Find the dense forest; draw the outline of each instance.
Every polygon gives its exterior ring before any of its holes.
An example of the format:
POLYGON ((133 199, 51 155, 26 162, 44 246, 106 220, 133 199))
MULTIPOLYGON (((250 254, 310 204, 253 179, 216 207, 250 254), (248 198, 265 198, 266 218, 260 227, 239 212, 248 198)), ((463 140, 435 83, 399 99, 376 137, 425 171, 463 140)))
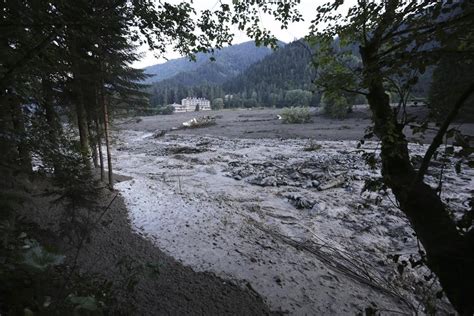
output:
MULTIPOLYGON (((320 97, 319 93, 313 94, 314 87, 311 82, 315 72, 311 60, 311 51, 303 41, 296 41, 286 45, 279 43, 279 47, 276 51, 253 63, 244 64, 239 70, 225 62, 225 58, 219 63, 211 62, 196 69, 178 74, 171 78, 154 84, 151 89, 151 106, 161 106, 175 102, 179 103, 181 99, 190 96, 205 97, 212 101, 216 99, 218 104, 222 99, 225 107, 286 106, 302 106, 317 105, 320 97)), ((236 50, 234 55, 239 55, 239 59, 245 59, 253 42, 245 44, 245 50, 236 50)), ((215 60, 219 61, 221 56, 217 55, 215 60)))
MULTIPOLYGON (((317 65, 313 59, 317 48, 311 46, 303 40, 298 40, 286 45, 280 44, 278 48, 272 53, 267 52, 264 57, 260 54, 255 58, 255 47, 253 42, 237 45, 239 50, 231 49, 232 54, 227 53, 228 48, 223 49, 223 53, 215 55, 216 61, 210 61, 211 55, 202 55, 195 66, 174 66, 185 61, 178 59, 158 66, 162 67, 161 76, 168 76, 168 72, 173 69, 173 75, 164 80, 160 79, 149 88, 150 95, 150 104, 152 108, 162 107, 172 103, 180 103, 182 99, 189 96, 204 97, 210 100, 216 109, 221 107, 232 108, 271 107, 312 106, 320 106, 323 89, 318 89, 313 81, 318 77, 317 65), (238 68, 227 60, 229 54, 238 61, 243 59, 250 53, 248 61, 257 60, 252 63, 240 63, 238 68)), ((411 99, 426 102, 433 72, 431 67, 424 74, 420 74, 417 82, 411 89, 411 99)), ((358 104, 365 103, 364 98, 359 97, 355 94, 345 93, 349 104, 358 104)), ((392 102, 398 102, 399 98, 396 91, 392 91, 392 102)), ((146 68, 146 72, 157 71, 157 66, 146 68)), ((352 46, 353 55, 360 57, 355 46, 352 46)), ((339 41, 335 40, 334 45, 339 45, 339 41)))
MULTIPOLYGON (((195 85, 208 82, 217 83, 232 77, 244 70, 252 64, 260 60, 272 52, 270 48, 266 47, 257 47, 253 41, 246 42, 225 47, 221 49, 206 53, 198 53, 192 59, 185 57, 170 60, 164 63, 151 66, 145 68, 145 73, 151 76, 144 81, 147 83, 157 83, 167 79, 172 79, 171 82, 182 84, 186 86, 195 85)), ((284 43, 279 43, 279 45, 284 45, 284 43)))
POLYGON ((246 106, 250 105, 257 106, 275 106, 279 107, 288 106, 302 106, 317 105, 320 97, 318 94, 313 94, 314 88, 312 81, 315 76, 315 69, 312 63, 312 51, 304 41, 295 41, 278 50, 261 61, 253 65, 241 74, 223 84, 223 90, 234 97, 228 102, 231 107, 246 106))
POLYGON ((145 68, 145 73, 152 75, 147 80, 153 83, 149 89, 151 94, 150 103, 153 107, 171 104, 175 102, 180 103, 182 99, 189 96, 206 97, 211 100, 218 98, 223 98, 224 94, 221 84, 239 74, 251 65, 272 53, 271 49, 266 47, 257 47, 253 41, 243 43, 231 46, 207 54, 201 53, 196 55, 196 61, 191 61, 185 58, 170 61, 166 63, 145 68))

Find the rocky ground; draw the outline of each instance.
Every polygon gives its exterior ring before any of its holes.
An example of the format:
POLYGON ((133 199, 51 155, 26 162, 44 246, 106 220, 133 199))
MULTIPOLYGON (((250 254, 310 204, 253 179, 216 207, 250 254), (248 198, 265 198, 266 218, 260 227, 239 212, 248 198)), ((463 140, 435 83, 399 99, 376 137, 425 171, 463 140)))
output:
MULTIPOLYGON (((244 288, 251 289, 263 297, 271 310, 300 315, 309 314, 355 314, 370 309, 380 311, 384 314, 411 314, 432 304, 445 311, 450 310, 445 301, 435 299, 436 283, 426 285, 430 274, 422 267, 414 268, 419 250, 417 240, 391 194, 363 192, 366 181, 379 175, 378 169, 372 170, 365 164, 362 153, 378 153, 378 143, 368 143, 358 150, 356 141, 369 121, 355 113, 351 120, 333 121, 317 116, 312 124, 296 126, 282 125, 271 110, 260 111, 224 111, 216 125, 201 129, 181 130, 163 135, 154 131, 169 129, 190 118, 190 113, 165 117, 144 118, 119 124, 114 145, 114 163, 117 173, 133 178, 115 185, 124 199, 134 231, 193 270, 211 272, 244 288), (322 141, 321 138, 337 139, 339 141, 322 141)), ((438 182, 439 170, 444 169, 443 199, 450 201, 455 212, 468 208, 464 201, 471 196, 474 187, 472 171, 456 177, 453 162, 436 165, 427 179, 435 186, 438 182)), ((425 146, 412 144, 411 149, 414 156, 421 154, 425 146)))

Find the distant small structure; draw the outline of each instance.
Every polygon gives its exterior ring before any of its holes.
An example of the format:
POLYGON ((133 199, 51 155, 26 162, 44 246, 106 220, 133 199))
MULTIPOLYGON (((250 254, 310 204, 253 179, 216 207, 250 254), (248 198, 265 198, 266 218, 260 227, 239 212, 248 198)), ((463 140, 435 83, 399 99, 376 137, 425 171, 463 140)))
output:
POLYGON ((176 103, 174 103, 169 106, 172 106, 174 108, 174 112, 177 113, 188 112, 187 109, 188 108, 184 105, 176 103))

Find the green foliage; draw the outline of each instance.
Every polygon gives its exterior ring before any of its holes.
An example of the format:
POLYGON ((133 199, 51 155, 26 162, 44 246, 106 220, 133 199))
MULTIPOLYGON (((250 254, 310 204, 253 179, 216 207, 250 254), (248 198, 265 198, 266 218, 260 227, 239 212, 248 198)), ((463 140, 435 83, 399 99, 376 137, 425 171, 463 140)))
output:
POLYGON ((196 86, 192 86, 188 87, 181 83, 165 80, 155 85, 151 90, 150 104, 154 107, 159 107, 173 103, 181 103, 181 100, 190 96, 203 97, 212 100, 216 98, 224 98, 224 92, 220 86, 213 84, 208 84, 208 83, 196 86))
POLYGON ((316 77, 314 81, 317 87, 326 91, 344 93, 357 92, 360 88, 361 84, 360 79, 357 74, 361 66, 361 60, 355 47, 355 44, 343 46, 344 42, 341 38, 334 40, 331 38, 317 38, 314 43, 318 48, 313 59, 313 62, 317 70, 316 77))
POLYGON ((37 269, 43 271, 47 269, 48 267, 57 266, 64 262, 65 256, 56 254, 48 251, 41 246, 38 242, 33 240, 34 241, 27 241, 24 246, 28 249, 24 253, 22 262, 29 267, 37 269))
MULTIPOLYGON (((433 73, 433 80, 429 94, 429 104, 432 114, 437 121, 443 121, 460 95, 465 91, 470 83, 474 81, 474 62, 466 59, 459 59, 446 57, 439 62, 433 73)), ((474 96, 471 96, 464 105, 459 116, 459 120, 470 122, 474 121, 474 96)))
POLYGON ((289 106, 293 107, 296 106, 307 107, 310 105, 312 97, 312 93, 309 91, 305 91, 300 89, 296 89, 294 90, 290 90, 286 92, 285 97, 285 103, 289 106))
POLYGON ((77 312, 85 311, 88 312, 95 312, 99 310, 102 304, 95 299, 97 298, 90 296, 76 296, 72 294, 67 297, 67 301, 72 305, 74 306, 74 311, 77 312))
POLYGON ((170 115, 174 113, 175 109, 172 105, 168 105, 166 106, 165 106, 157 108, 156 113, 158 115, 170 115))
POLYGON ((190 61, 185 57, 177 59, 171 60, 165 63, 152 66, 145 68, 145 73, 153 75, 145 81, 148 83, 153 83, 152 88, 159 89, 164 86, 158 83, 164 80, 166 85, 183 85, 187 87, 196 86, 204 84, 219 84, 229 79, 248 68, 252 64, 259 61, 272 52, 268 47, 257 47, 253 41, 243 43, 230 46, 215 51, 211 53, 197 53, 195 61, 190 61), (213 57, 214 61, 209 60, 213 57))
POLYGON ((64 264, 65 256, 57 253, 31 237, 33 235, 41 235, 40 230, 17 217, 13 217, 8 220, 1 220, 0 225, 0 234, 2 238, 0 245, 0 297, 0 313, 8 315, 38 314, 43 315, 59 314, 64 315, 71 315, 83 308, 89 308, 89 312, 93 306, 91 300, 76 301, 68 299, 77 295, 75 293, 89 294, 83 296, 91 298, 97 297, 95 311, 103 313, 106 308, 108 290, 100 284, 81 276, 76 272, 70 269, 64 264))
POLYGON ((224 108, 224 102, 223 98, 215 98, 212 102, 212 109, 215 110, 219 110, 224 108))
MULTIPOLYGON (((231 94, 242 99, 248 99, 252 97, 258 101, 259 105, 280 107, 289 106, 316 106, 318 95, 312 95, 313 85, 311 81, 315 74, 315 70, 311 62, 311 51, 304 41, 296 41, 279 48, 272 54, 254 64, 239 75, 229 80, 223 84, 223 89, 226 94, 231 94), (299 101, 293 97, 298 93, 304 99, 299 101), (290 92, 288 96, 290 103, 286 100, 286 96, 291 90, 295 90, 299 92, 290 92), (256 96, 252 96, 255 92, 256 96)), ((235 107, 235 103, 228 103, 227 107, 235 107)))
POLYGON ((281 111, 281 115, 283 123, 290 124, 300 124, 309 123, 311 120, 311 115, 308 107, 292 107, 290 108, 285 108, 281 111))
POLYGON ((387 189, 386 185, 383 183, 383 179, 381 178, 370 178, 366 180, 365 181, 364 185, 361 191, 362 193, 367 191, 369 192, 373 192, 386 191, 387 189))
MULTIPOLYGON (((150 101, 152 105, 159 105, 174 102, 180 102, 182 98, 189 96, 205 97, 211 100, 222 97, 226 108, 265 106, 316 106, 320 95, 311 93, 313 85, 311 80, 314 76, 314 69, 311 64, 311 56, 308 50, 307 44, 302 41, 297 41, 286 45, 280 43, 280 47, 272 54, 268 51, 256 61, 251 50, 249 58, 247 49, 234 52, 233 58, 243 65, 238 68, 229 63, 219 62, 221 56, 216 56, 218 64, 210 63, 203 63, 195 70, 183 72, 168 79, 154 84, 150 91, 152 95, 150 101), (224 99, 226 95, 232 95, 231 99, 224 99), (248 61, 254 61, 253 65, 248 61)), ((175 60, 167 63, 173 64, 180 61, 175 60)), ((233 50, 241 45, 236 45, 233 50)))
POLYGON ((347 101, 347 100, 341 93, 336 91, 337 92, 324 92, 321 103, 326 114, 333 118, 342 119, 346 117, 351 107, 347 101))

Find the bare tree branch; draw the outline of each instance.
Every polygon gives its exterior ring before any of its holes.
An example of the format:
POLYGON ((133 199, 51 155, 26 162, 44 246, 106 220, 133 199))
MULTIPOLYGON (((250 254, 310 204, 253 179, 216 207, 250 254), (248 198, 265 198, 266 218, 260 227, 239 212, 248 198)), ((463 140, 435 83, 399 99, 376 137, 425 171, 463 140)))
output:
POLYGON ((474 93, 474 83, 471 84, 466 90, 459 98, 450 112, 443 123, 424 156, 422 163, 415 179, 415 183, 422 181, 427 170, 430 162, 433 156, 437 149, 442 143, 443 138, 447 131, 452 121, 454 120, 467 99, 474 93))

